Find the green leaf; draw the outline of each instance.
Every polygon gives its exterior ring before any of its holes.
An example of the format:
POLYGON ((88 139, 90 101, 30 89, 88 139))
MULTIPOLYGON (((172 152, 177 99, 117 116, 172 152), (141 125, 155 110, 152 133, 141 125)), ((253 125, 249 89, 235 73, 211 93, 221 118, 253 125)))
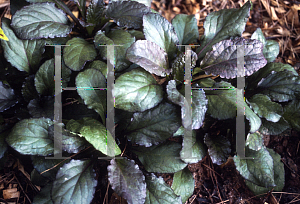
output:
MULTIPOLYGON (((49 38, 45 39, 46 43, 50 45, 66 45, 67 43, 71 38, 70 36, 65 36, 67 37, 59 37, 49 38)), ((53 46, 49 48, 53 48, 53 52, 55 48, 53 46)))
POLYGON ((209 78, 202 78, 204 79, 197 80, 195 83, 195 87, 200 86, 198 87, 205 88, 209 88, 213 87, 213 86, 215 82, 213 79, 209 78))
POLYGON ((197 163, 204 158, 207 149, 203 143, 203 141, 199 140, 196 135, 196 131, 194 129, 192 132, 192 137, 184 136, 185 130, 184 128, 183 131, 184 132, 180 133, 184 135, 183 140, 182 149, 180 152, 180 157, 183 162, 190 164, 197 163))
POLYGON ((40 173, 35 170, 37 169, 33 169, 30 174, 30 180, 32 183, 32 184, 43 187, 44 186, 46 186, 49 182, 50 180, 41 175, 40 173))
POLYGON ((255 39, 258 40, 264 44, 262 45, 265 45, 267 40, 266 39, 263 34, 261 30, 261 28, 257 28, 255 32, 252 34, 251 39, 255 39))
POLYGON ((115 134, 117 135, 124 134, 124 132, 127 127, 131 122, 131 118, 132 118, 134 113, 132 112, 122 111, 124 110, 119 109, 115 109, 115 116, 114 120, 116 125, 117 125, 115 130, 116 132, 115 134))
POLYGON ((8 146, 5 140, 5 138, 9 135, 10 131, 10 130, 2 132, 0 134, 0 160, 4 155, 4 154, 6 151, 8 146))
POLYGON ((284 70, 286 71, 282 71, 268 75, 267 77, 262 79, 258 84, 257 88, 258 88, 257 92, 260 93, 264 94, 270 97, 272 101, 284 102, 295 99, 298 96, 300 96, 300 78, 299 76, 295 76, 292 72, 288 71, 284 70))
POLYGON ((65 37, 70 33, 73 26, 68 19, 67 15, 61 10, 55 7, 55 3, 41 3, 39 4, 32 4, 23 8, 15 13, 12 17, 12 21, 11 25, 14 29, 16 33, 21 39, 25 39, 29 40, 42 38, 65 37))
POLYGON ((30 174, 30 180, 32 183, 32 184, 42 187, 46 186, 50 181, 50 180, 44 177, 38 172, 37 173, 36 169, 33 169, 30 174))
MULTIPOLYGON (((184 79, 185 69, 185 54, 184 52, 180 52, 180 54, 176 57, 174 61, 173 61, 171 66, 173 79, 177 80, 177 86, 181 81, 182 83, 184 79)), ((193 51, 191 49, 191 68, 195 67, 197 59, 197 54, 193 51)))
POLYGON ((66 130, 67 129, 73 132, 79 133, 81 128, 83 127, 84 120, 83 119, 79 121, 79 122, 73 119, 69 120, 66 126, 66 130))
POLYGON ((56 176, 56 180, 53 182, 52 193, 52 198, 55 203, 66 203, 73 204, 77 203, 88 204, 92 201, 95 191, 95 187, 97 186, 97 180, 95 179, 96 175, 93 170, 92 165, 89 165, 90 161, 88 160, 83 161, 79 160, 72 160, 60 168, 56 176))
MULTIPOLYGON (((198 74, 203 75, 205 75, 205 73, 200 67, 196 67, 192 70, 192 74, 193 76, 198 74)), ((204 79, 206 79, 205 77, 204 79)))
POLYGON ((298 74, 292 66, 288 64, 279 63, 271 62, 272 63, 267 63, 267 65, 260 69, 249 77, 249 78, 246 79, 246 82, 248 82, 247 89, 256 89, 256 84, 257 86, 258 82, 262 80, 262 78, 265 78, 273 72, 271 71, 278 72, 286 70, 291 72, 296 76, 298 76, 298 74))
POLYGON ((202 90, 192 90, 192 110, 191 117, 192 115, 192 120, 188 119, 186 121, 184 115, 185 117, 187 110, 186 106, 187 107, 189 107, 186 100, 184 96, 180 94, 178 90, 176 88, 176 84, 175 80, 171 80, 170 82, 169 80, 167 87, 168 99, 174 103, 180 106, 181 106, 181 111, 182 123, 185 128, 187 128, 190 124, 192 121, 192 129, 198 129, 202 126, 207 108, 207 103, 208 101, 205 96, 205 92, 202 90))
POLYGON ((93 62, 89 63, 87 67, 85 68, 89 69, 91 68, 96 69, 100 71, 101 71, 101 72, 106 79, 107 77, 107 64, 105 62, 98 60, 94 60, 93 62))
POLYGON ((106 80, 102 73, 99 71, 95 69, 87 69, 78 74, 75 81, 76 81, 76 87, 86 88, 84 89, 77 89, 77 91, 80 96, 84 101, 88 108, 93 109, 100 115, 103 122, 107 119, 105 119, 106 107, 106 91, 104 90, 94 90, 94 88, 106 88, 106 80))
POLYGON ((162 177, 157 178, 152 172, 150 176, 146 176, 147 192, 146 197, 145 204, 158 204, 167 203, 178 204, 182 204, 182 202, 181 197, 176 195, 172 189, 165 183, 162 177))
POLYGON ((300 131, 300 101, 298 100, 294 100, 290 102, 285 106, 284 107, 284 112, 283 116, 286 121, 290 124, 292 128, 297 129, 295 130, 300 131))
POLYGON ((274 176, 274 168, 273 159, 266 148, 263 148, 258 151, 256 151, 249 149, 246 145, 245 152, 246 157, 252 157, 255 159, 241 159, 239 155, 235 156, 234 158, 234 162, 236 166, 236 168, 243 177, 247 180, 259 186, 266 187, 274 187, 276 186, 274 176))
POLYGON ((65 47, 63 51, 63 58, 65 63, 67 67, 74 71, 80 71, 84 66, 87 61, 92 61, 97 55, 97 53, 93 45, 88 43, 88 42, 83 39, 78 37, 74 37, 66 43, 70 45, 70 46, 65 47))
POLYGON ((125 135, 127 135, 128 140, 134 143, 147 147, 158 144, 164 141, 173 135, 180 126, 181 125, 180 114, 176 106, 168 103, 162 103, 152 109, 141 112, 134 113, 130 124, 126 129, 125 135))
MULTIPOLYGON (((98 150, 105 154, 109 156, 115 156, 113 155, 108 155, 107 151, 108 147, 107 144, 107 140, 111 140, 114 141, 114 139, 109 131, 107 131, 105 126, 103 124, 96 120, 91 118, 82 118, 84 119, 78 122, 77 122, 73 120, 70 120, 67 125, 67 129, 71 130, 74 132, 80 132, 80 136, 83 137, 98 150)), ((117 144, 114 145, 114 149, 115 155, 117 155, 121 154, 121 151, 117 144)))
POLYGON ((35 170, 37 169, 33 169, 30 174, 30 180, 32 183, 32 184, 43 187, 47 185, 47 184, 51 181, 40 174, 40 173, 35 170))
POLYGON ((137 68, 125 73, 118 78, 115 83, 115 107, 124 110, 131 112, 135 112, 137 111, 141 112, 154 107, 163 100, 163 92, 161 87, 156 81, 150 73, 141 68, 137 68))
POLYGON ((157 44, 158 45, 167 52, 169 60, 173 60, 176 56, 178 49, 176 46, 179 42, 174 28, 170 22, 162 16, 159 14, 150 13, 143 16, 143 29, 146 40, 148 40, 157 44))
POLYGON ((62 146, 62 150, 67 152, 70 153, 77 153, 82 150, 89 146, 88 145, 88 144, 84 138, 80 138, 77 134, 69 133, 67 130, 63 129, 62 146))
POLYGON ((276 187, 271 187, 267 188, 256 185, 255 184, 251 182, 246 180, 245 182, 249 189, 256 195, 268 193, 271 190, 280 192, 283 189, 285 181, 284 165, 283 164, 281 161, 281 156, 273 151, 272 149, 266 148, 273 159, 273 166, 277 168, 274 168, 274 175, 276 187))
POLYGON ((1 81, 0 82, 0 112, 2 112, 8 109, 13 106, 18 102, 14 93, 14 90, 8 87, 1 81))
POLYGON ((152 74, 152 73, 163 77, 170 74, 171 70, 169 69, 169 65, 167 53, 160 47, 156 44, 150 41, 146 40, 138 40, 129 47, 126 53, 126 58, 130 61, 139 65, 152 74))
MULTIPOLYGON (((123 46, 118 46, 114 48, 114 56, 115 62, 111 58, 111 64, 115 64, 115 71, 118 72, 119 72, 125 69, 131 64, 126 58, 126 52, 129 47, 135 42, 135 37, 132 36, 127 32, 123 30, 113 30, 108 33, 107 36, 109 38, 113 41, 115 45, 121 45, 123 46)), ((107 55, 107 53, 106 52, 105 55, 105 59, 107 55)))
POLYGON ((35 73, 38 67, 43 54, 45 50, 44 46, 46 41, 42 40, 21 40, 15 35, 13 30, 10 27, 10 20, 2 17, 2 29, 5 34, 9 39, 9 41, 1 40, 1 44, 4 51, 4 55, 8 62, 10 62, 12 66, 16 67, 19 71, 25 71, 29 73, 35 73))
MULTIPOLYGON (((54 96, 55 94, 55 83, 54 79, 55 71, 54 63, 54 59, 52 59, 45 61, 41 66, 35 76, 35 86, 38 93, 42 95, 47 95, 54 96)), ((62 87, 67 87, 67 85, 70 79, 71 72, 70 68, 69 70, 62 62, 61 70, 61 74, 62 80, 61 79, 62 87)))
POLYGON ((53 141, 49 138, 48 133, 48 127, 54 123, 50 119, 44 118, 33 118, 31 119, 24 119, 15 124, 15 125, 6 140, 8 144, 21 154, 46 156, 53 153, 53 141))
POLYGON ((104 31, 100 30, 95 34, 94 39, 94 46, 98 49, 100 53, 102 58, 105 60, 107 59, 107 47, 105 46, 99 46, 102 45, 114 45, 113 39, 112 41, 109 37, 106 36, 104 31))
MULTIPOLYGON (((83 138, 79 136, 83 136, 70 131, 63 128, 62 131, 62 150, 67 152, 70 153, 77 153, 82 150, 88 146, 88 144, 84 138, 83 138)), ((48 128, 49 136, 52 140, 56 140, 58 138, 54 138, 54 125, 53 125, 48 128)), ((59 140, 58 141, 59 143, 59 140)))
POLYGON ((245 144, 251 149, 257 151, 261 149, 262 147, 263 149, 263 135, 262 135, 258 132, 257 132, 250 134, 250 132, 247 136, 246 142, 245 144))
POLYGON ((86 120, 84 121, 84 125, 80 130, 81 135, 91 144, 98 150, 105 154, 109 156, 112 156, 121 154, 121 151, 117 144, 114 145, 114 155, 108 155, 108 150, 107 141, 109 137, 111 141, 112 140, 113 140, 112 136, 109 131, 106 130, 105 126, 104 126, 99 122, 93 119, 89 119, 91 120, 86 120))
MULTIPOLYGON (((206 98, 204 90, 192 90, 192 129, 198 129, 202 126, 205 116, 207 109, 208 100, 206 98)), ((185 110, 184 108, 183 114, 185 114, 185 110)), ((185 122, 184 122, 183 125, 187 123, 185 122)), ((188 123, 190 123, 189 121, 188 123)))
POLYGON ((249 99, 250 108, 252 108, 255 113, 260 117, 262 117, 269 121, 274 122, 276 122, 275 123, 279 121, 283 113, 283 109, 280 104, 276 103, 277 102, 272 102, 268 96, 261 94, 256 94, 249 99))
POLYGON ((126 158, 121 159, 112 159, 109 166, 107 167, 108 171, 108 178, 113 190, 120 196, 121 196, 127 200, 128 204, 143 203, 145 202, 146 192, 146 188, 145 177, 142 172, 139 168, 134 162, 134 160, 130 160, 126 158))
POLYGON ((248 76, 252 74, 267 64, 267 62, 262 53, 263 45, 260 41, 256 40, 246 39, 239 37, 235 38, 221 41, 212 46, 212 51, 208 52, 205 56, 203 60, 201 61, 200 68, 205 71, 206 74, 220 75, 221 78, 225 78, 229 79, 232 78, 248 76), (244 45, 244 50, 245 54, 244 59, 244 70, 241 71, 237 70, 237 62, 238 58, 237 53, 239 45, 244 45))
POLYGON ((35 118, 43 118, 41 117, 49 118, 53 120, 54 118, 54 98, 50 96, 45 96, 40 98, 34 99, 32 100, 28 103, 27 108, 31 116, 35 118))
POLYGON ((48 192, 51 192, 52 187, 53 183, 51 182, 50 184, 49 182, 46 186, 42 187, 41 191, 34 197, 32 204, 54 204, 51 198, 51 193, 48 192))
POLYGON ((253 133, 259 129, 262 123, 261 119, 252 111, 246 103, 243 104, 245 104, 244 108, 245 106, 245 112, 246 118, 250 123, 251 128, 249 129, 250 133, 253 133))
POLYGON ((178 129, 173 135, 173 137, 176 137, 184 135, 184 132, 185 130, 183 126, 179 126, 181 127, 179 128, 178 129))
POLYGON ((22 95, 27 103, 28 102, 31 100, 39 97, 38 92, 37 92, 35 87, 34 82, 35 75, 31 75, 27 77, 26 76, 24 83, 23 82, 21 93, 22 91, 22 95))
POLYGON ((174 173, 181 170, 187 166, 188 165, 179 159, 178 159, 180 155, 179 154, 181 149, 181 145, 175 142, 166 140, 168 141, 161 144, 149 147, 138 147, 133 149, 133 152, 138 155, 138 157, 141 162, 144 166, 145 168, 148 172, 167 173, 174 173))
POLYGON ((132 64, 126 69, 121 72, 115 72, 115 77, 117 78, 123 74, 137 68, 142 68, 140 66, 134 63, 132 64))
POLYGON ((141 3, 134 1, 112 1, 108 6, 107 10, 106 11, 106 17, 113 19, 115 23, 117 23, 118 26, 123 27, 138 29, 142 27, 143 17, 143 15, 151 12, 150 8, 141 3))
POLYGON ((272 135, 276 135, 280 134, 287 129, 291 127, 290 126, 286 119, 283 117, 281 117, 279 121, 275 123, 267 120, 263 118, 261 119, 262 123, 261 127, 259 128, 259 132, 263 133, 264 134, 272 135))
POLYGON ((193 194, 195 185, 195 181, 192 174, 188 168, 186 166, 184 169, 175 173, 173 178, 173 182, 171 188, 174 190, 175 194, 181 196, 182 200, 182 203, 185 203, 192 194, 193 194))
POLYGON ((208 152, 212 160, 212 162, 218 165, 220 165, 226 162, 229 156, 230 156, 231 150, 230 146, 231 146, 230 142, 227 138, 227 137, 220 135, 210 135, 207 133, 206 133, 204 138, 204 142, 207 146, 208 148, 208 152))
POLYGON ((142 31, 134 30, 127 30, 127 32, 131 34, 131 35, 135 37, 136 40, 145 40, 145 37, 142 31))
POLYGON ((224 90, 205 90, 205 94, 208 100, 208 108, 207 113, 211 115, 214 118, 218 118, 216 119, 222 120, 236 117, 236 109, 237 105, 236 103, 237 97, 236 90, 234 90, 235 87, 230 84, 230 83, 224 81, 220 81, 222 82, 215 83, 213 87, 214 88, 221 88, 225 87, 227 88, 231 88, 233 89, 224 90))
POLYGON ((201 46, 197 50, 199 60, 204 57, 207 52, 211 50, 213 45, 217 43, 230 37, 240 37, 244 31, 249 15, 250 15, 251 1, 247 1, 242 7, 238 9, 234 8, 235 9, 225 9, 210 13, 206 18, 204 24, 204 30, 205 28, 204 36, 202 37, 200 42, 201 46))
POLYGON ((251 39, 256 39, 262 42, 264 46, 263 51, 263 53, 268 62, 273 62, 276 58, 278 56, 280 49, 279 51, 279 46, 278 42, 277 42, 273 40, 266 40, 261 30, 261 28, 257 28, 257 30, 252 34, 251 39))
POLYGON ((33 167, 37 170, 38 173, 54 182, 56 175, 60 167, 62 167, 64 164, 69 162, 69 160, 57 159, 45 159, 45 157, 35 156, 31 156, 32 162, 33 167))
POLYGON ((179 44, 182 45, 188 45, 188 44, 197 42, 198 37, 199 39, 199 34, 198 30, 197 21, 195 17, 195 15, 177 14, 171 21, 174 28, 178 37, 179 44))
POLYGON ((211 115, 214 118, 221 120, 232 118, 235 118, 237 113, 237 108, 241 111, 245 112, 246 118, 250 123, 251 127, 250 132, 252 133, 258 130, 261 124, 260 118, 251 110, 242 97, 238 97, 238 102, 237 99, 237 94, 241 95, 243 90, 238 89, 238 93, 234 88, 236 88, 229 83, 224 81, 222 81, 214 84, 213 88, 228 88, 228 90, 205 90, 205 94, 208 100, 208 108, 207 113, 211 115))
POLYGON ((42 187, 46 186, 50 181, 50 180, 44 177, 38 172, 37 173, 36 169, 33 169, 30 174, 30 180, 32 183, 32 184, 42 187))
POLYGON ((105 33, 100 30, 96 33, 96 34, 94 38, 94 44, 97 49, 98 49, 100 54, 103 59, 103 60, 107 60, 107 47, 105 46, 100 46, 103 45, 123 45, 114 47, 114 62, 112 58, 110 63, 115 65, 115 71, 119 72, 127 68, 131 63, 125 57, 126 51, 135 41, 135 37, 131 35, 127 32, 123 30, 114 30, 105 35, 105 33))
POLYGON ((264 46, 264 50, 263 51, 264 55, 268 62, 272 62, 276 59, 278 55, 280 50, 279 47, 279 43, 274 40, 267 40, 267 41, 264 46))
MULTIPOLYGON (((99 51, 100 56, 104 59, 102 60, 107 60, 107 47, 105 46, 100 46, 103 45, 114 45, 114 44, 113 40, 112 40, 106 36, 104 31, 99 30, 95 35, 94 38, 94 45, 99 51)), ((113 48, 115 49, 115 47, 113 48)), ((113 51, 115 52, 115 50, 113 51)))
POLYGON ((102 20, 103 22, 105 21, 104 12, 105 10, 104 5, 102 0, 93 0, 90 4, 87 9, 86 19, 88 23, 90 23, 94 25, 102 24, 102 20))

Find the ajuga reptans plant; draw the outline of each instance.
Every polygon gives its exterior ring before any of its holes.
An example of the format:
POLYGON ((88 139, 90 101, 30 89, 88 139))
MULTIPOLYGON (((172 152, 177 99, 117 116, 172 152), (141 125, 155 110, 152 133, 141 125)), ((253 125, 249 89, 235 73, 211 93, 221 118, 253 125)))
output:
POLYGON ((31 156, 32 163, 31 182, 42 187, 40 192, 33 198, 33 203, 92 203, 97 185, 105 187, 109 184, 116 193, 132 204, 169 203, 185 203, 194 192, 194 178, 186 165, 200 162, 207 153, 215 165, 222 165, 231 156, 239 173, 245 178, 246 184, 256 195, 272 190, 281 191, 284 186, 284 170, 280 155, 265 146, 261 134, 277 135, 291 129, 300 130, 300 92, 300 77, 291 65, 273 62, 279 53, 279 46, 277 42, 265 39, 259 27, 248 40, 241 37, 250 13, 252 4, 249 0, 241 8, 222 10, 210 13, 205 19, 203 36, 199 36, 197 22, 194 15, 177 14, 170 23, 158 13, 138 1, 111 1, 107 6, 101 1, 94 0, 86 9, 86 0, 74 0, 80 12, 77 19, 61 0, 23 0, 11 2, 12 19, 2 18, 2 28, 9 41, 1 39, 3 54, 0 70, 0 122, 0 156, 2 165, 5 160, 9 146, 21 154, 31 156), (53 45, 62 45, 61 87, 86 87, 86 89, 62 90, 62 155, 70 159, 44 159, 54 155, 54 137, 55 57, 53 45), (112 134, 106 130, 107 91, 90 87, 106 87, 108 58, 114 64, 115 80, 114 88, 115 106, 115 153, 107 160, 107 141, 113 138, 112 134), (256 159, 245 159, 236 154, 235 140, 237 111, 243 108, 245 116, 245 155, 256 159), (185 57, 190 57, 192 70, 192 120, 185 119, 187 108, 185 94, 185 57), (244 48, 244 65, 245 75, 237 75, 237 49, 241 44, 244 48), (237 102, 237 93, 242 93, 243 89, 237 89, 237 77, 245 77, 245 100, 237 102), (157 177, 154 173, 174 173, 172 187, 168 186, 161 177, 157 177), (108 49, 106 45, 123 45, 114 47, 114 56, 112 61, 107 55, 108 49), (186 55, 184 45, 193 44, 190 56, 186 55), (220 125, 219 132, 210 130, 213 124, 220 125), (187 138, 185 133, 191 125, 193 134, 187 138), (192 157, 183 157, 188 152, 192 153, 192 157))

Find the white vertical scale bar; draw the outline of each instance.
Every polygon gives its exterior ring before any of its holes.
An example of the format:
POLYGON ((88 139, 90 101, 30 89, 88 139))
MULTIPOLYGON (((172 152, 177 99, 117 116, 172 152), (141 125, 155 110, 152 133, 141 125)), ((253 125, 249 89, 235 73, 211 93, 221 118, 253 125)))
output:
POLYGON ((107 99, 107 112, 106 125, 107 131, 111 132, 112 138, 107 136, 107 155, 111 157, 115 157, 115 124, 114 119, 115 115, 114 102, 114 82, 115 78, 114 74, 114 45, 108 45, 107 48, 107 99))
POLYGON ((185 89, 185 100, 184 104, 186 112, 185 113, 184 117, 184 121, 188 121, 187 126, 186 128, 185 126, 184 137, 183 150, 184 154, 182 155, 182 159, 192 159, 192 110, 191 106, 192 102, 191 97, 192 97, 191 90, 191 82, 192 78, 191 73, 191 46, 186 44, 185 49, 185 73, 184 77, 185 89))
POLYGON ((117 46, 124 46, 122 45, 98 45, 101 46, 107 46, 107 111, 106 126, 107 132, 110 132, 112 137, 107 137, 107 157, 98 157, 98 159, 123 159, 123 157, 115 157, 115 144, 116 146, 115 137, 115 123, 114 119, 115 115, 115 110, 114 85, 115 81, 114 70, 114 47, 117 46))
POLYGON ((244 46, 246 45, 237 45, 237 85, 236 92, 237 102, 236 100, 237 107, 236 128, 236 148, 237 156, 238 154, 241 159, 255 159, 250 157, 245 157, 245 120, 244 122, 245 108, 244 94, 245 84, 245 78, 244 57, 244 46))
MULTIPOLYGON (((175 157, 178 159, 193 159, 192 150, 193 143, 192 132, 192 94, 191 89, 192 91, 191 84, 192 77, 191 68, 191 45, 176 45, 179 46, 184 46, 185 48, 185 73, 184 77, 185 93, 185 98, 184 102, 185 110, 186 111, 183 116, 183 120, 185 121, 184 135, 183 145, 181 157, 175 157)), ((201 46, 199 45, 192 45, 195 46, 201 46)))
POLYGON ((236 129, 236 150, 238 155, 243 158, 245 157, 245 133, 244 112, 244 101, 244 92, 245 82, 244 75, 245 77, 244 64, 244 46, 238 44, 237 49, 237 87, 236 91, 237 101, 236 100, 237 106, 236 129), (243 77, 238 77, 241 76, 243 77))
POLYGON ((55 93, 54 114, 54 157, 45 157, 45 159, 65 159, 69 157, 63 157, 62 154, 62 112, 61 91, 62 87, 61 78, 61 46, 63 45, 55 45, 55 74, 54 78, 55 84, 55 93))
POLYGON ((54 128, 54 157, 58 157, 56 156, 62 157, 62 128, 59 124, 63 123, 62 122, 62 111, 61 96, 61 50, 61 46, 55 46, 55 75, 54 79, 56 83, 55 83, 55 95, 54 114, 54 123, 55 121, 54 128), (60 82, 60 83, 58 83, 56 82, 60 82))

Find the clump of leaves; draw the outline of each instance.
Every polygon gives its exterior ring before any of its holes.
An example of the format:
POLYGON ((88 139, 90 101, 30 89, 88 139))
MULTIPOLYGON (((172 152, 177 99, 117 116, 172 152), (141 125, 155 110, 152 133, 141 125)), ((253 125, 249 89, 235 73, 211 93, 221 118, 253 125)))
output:
POLYGON ((290 65, 273 62, 279 53, 279 45, 274 41, 266 40, 259 28, 249 40, 241 37, 251 10, 251 1, 246 2, 241 8, 222 10, 208 14, 204 23, 205 33, 200 39, 195 16, 180 14, 175 16, 171 23, 147 6, 137 1, 111 1, 107 6, 101 1, 94 0, 86 9, 86 0, 75 0, 81 14, 77 19, 61 0, 23 0, 21 4, 11 0, 12 20, 2 18, 2 28, 9 41, 1 40, 5 59, 1 64, 0 103, 1 118, 16 118, 18 122, 11 124, 2 122, 0 129, 0 158, 4 159, 8 145, 21 154, 31 155, 34 169, 31 174, 32 182, 43 187, 40 193, 34 198, 33 203, 90 203, 94 197, 96 186, 108 184, 105 175, 96 174, 99 166, 106 168, 109 183, 114 191, 131 203, 137 204, 148 203, 185 203, 194 192, 194 178, 186 165, 200 162, 207 152, 214 163, 218 165, 225 163, 230 155, 234 155, 235 120, 238 110, 244 108, 247 134, 245 155, 256 159, 245 159, 238 155, 234 157, 236 168, 245 179, 248 187, 256 194, 267 192, 271 189, 279 191, 284 187, 284 169, 278 154, 264 146, 262 134, 279 134, 291 128, 300 130, 299 104, 300 94, 300 79, 296 71, 290 65), (62 147, 63 155, 71 159, 44 159, 54 154, 54 104, 55 84, 53 80, 55 59, 53 44, 68 45, 62 48, 62 87, 83 87, 91 89, 72 91, 62 91, 63 101, 62 147), (116 78, 114 87, 115 107, 115 133, 111 134, 105 127, 107 99, 105 90, 92 89, 94 87, 105 88, 108 74, 107 63, 113 64, 116 78), (184 80, 186 56, 184 47, 176 46, 189 44, 200 45, 191 51, 192 85, 192 103, 192 121, 185 118, 189 106, 185 97, 184 80), (244 73, 237 72, 237 52, 240 45, 244 46, 244 73), (237 93, 243 90, 237 89, 237 77, 245 77, 245 101, 237 101, 237 93), (171 187, 153 173, 174 173, 173 183, 171 187), (220 127, 221 132, 212 132, 209 127, 216 122, 221 125, 223 120, 229 122, 234 126, 220 127), (113 139, 115 134, 115 155, 109 155, 107 151, 107 140, 113 139), (123 45, 114 47, 114 60, 108 61, 108 48, 102 45, 123 45), (173 137, 181 137, 180 143, 168 139, 173 137), (187 131, 192 128, 192 135, 187 138, 187 131), (109 163, 102 157, 112 156, 109 163), (192 157, 186 157, 187 153, 192 153, 192 157))

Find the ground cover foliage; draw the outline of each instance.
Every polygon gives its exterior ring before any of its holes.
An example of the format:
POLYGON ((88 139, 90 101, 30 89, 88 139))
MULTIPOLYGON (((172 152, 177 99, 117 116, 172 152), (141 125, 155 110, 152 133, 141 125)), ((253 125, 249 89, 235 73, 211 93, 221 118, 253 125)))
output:
POLYGON ((244 159, 237 155, 233 159, 237 170, 246 180, 246 186, 257 195, 271 191, 281 191, 284 186, 284 170, 280 155, 265 146, 261 134, 280 134, 292 128, 300 131, 299 93, 300 83, 299 75, 291 65, 273 62, 279 53, 279 46, 277 42, 266 39, 260 29, 256 29, 250 39, 241 38, 253 4, 249 0, 239 9, 226 9, 210 13, 206 18, 204 25, 205 33, 200 38, 196 18, 192 15, 178 14, 170 22, 146 5, 137 1, 112 1, 107 5, 100 1, 92 1, 87 10, 84 0, 76 1, 82 18, 76 18, 65 4, 59 0, 27 0, 20 4, 15 4, 11 19, 2 18, 2 30, 9 40, 1 40, 4 57, 1 68, 0 101, 1 120, 14 116, 18 119, 12 123, 2 123, 0 131, 0 153, 2 165, 6 162, 7 149, 11 148, 22 155, 30 155, 34 169, 31 173, 31 182, 43 188, 33 199, 33 203, 91 203, 95 195, 96 186, 102 185, 106 188, 107 181, 118 195, 126 199, 128 203, 185 203, 194 191, 195 181, 187 165, 198 163, 208 154, 214 164, 223 165, 229 157, 235 155, 235 120, 238 110, 244 109, 246 128, 246 156, 255 158, 254 160, 244 159), (115 73, 115 150, 114 155, 109 155, 107 149, 107 140, 112 139, 112 134, 105 129, 106 109, 106 91, 93 89, 72 91, 63 91, 63 136, 62 145, 63 155, 71 158, 67 160, 44 159, 54 153, 54 117, 53 113, 55 84, 54 79, 54 49, 51 44, 71 45, 64 48, 62 52, 62 87, 106 87, 107 69, 107 48, 101 45, 124 45, 115 48, 114 57, 115 73), (192 71, 192 87, 197 89, 192 89, 192 120, 187 120, 185 116, 188 105, 185 96, 184 81, 186 54, 184 48, 176 45, 191 44, 195 45, 190 52, 192 71), (245 95, 245 100, 236 102, 238 96, 244 90, 235 90, 237 77, 244 77, 237 70, 237 50, 239 45, 244 45, 245 95), (209 131, 210 125, 224 121, 231 125, 227 126, 225 130, 217 133, 209 131), (174 173, 172 187, 168 186, 163 179, 153 173, 174 173), (99 160, 98 157, 120 156, 124 159, 99 160), (192 127, 192 137, 185 137, 185 129, 192 127), (192 152, 192 157, 184 157, 187 152, 192 152), (76 103, 76 109, 67 105, 76 103), (101 166, 103 174, 96 173, 101 166))

